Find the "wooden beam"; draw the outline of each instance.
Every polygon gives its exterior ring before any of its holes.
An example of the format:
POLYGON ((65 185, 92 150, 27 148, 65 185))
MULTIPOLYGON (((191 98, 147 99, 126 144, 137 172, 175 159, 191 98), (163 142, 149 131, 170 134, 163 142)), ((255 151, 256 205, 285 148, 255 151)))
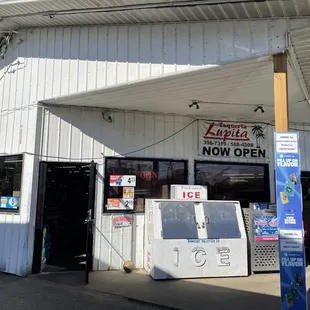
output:
POLYGON ((287 56, 286 52, 281 54, 273 55, 274 69, 274 98, 275 120, 275 132, 288 132, 288 98, 287 75, 287 56))

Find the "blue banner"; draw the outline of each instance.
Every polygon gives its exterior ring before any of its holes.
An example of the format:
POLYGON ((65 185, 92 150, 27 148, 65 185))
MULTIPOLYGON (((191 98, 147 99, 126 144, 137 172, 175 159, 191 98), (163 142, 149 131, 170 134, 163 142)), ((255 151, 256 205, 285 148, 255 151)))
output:
POLYGON ((281 306, 282 310, 290 309, 307 310, 306 278, 305 269, 306 268, 303 238, 302 203, 302 199, 300 177, 300 167, 298 133, 275 133, 275 159, 277 211, 278 217, 279 241, 280 275, 281 283, 281 306))
POLYGON ((254 216, 254 240, 257 241, 274 241, 278 240, 278 234, 277 217, 272 215, 265 215, 263 216, 254 216))

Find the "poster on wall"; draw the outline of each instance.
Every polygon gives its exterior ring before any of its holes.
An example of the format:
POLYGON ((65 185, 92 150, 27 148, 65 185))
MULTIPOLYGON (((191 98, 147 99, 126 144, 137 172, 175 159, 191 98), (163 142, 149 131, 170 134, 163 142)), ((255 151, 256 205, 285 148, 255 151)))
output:
POLYGON ((1 196, 1 203, 0 207, 1 209, 12 210, 18 210, 19 206, 19 197, 3 196, 1 196))
POLYGON ((249 124, 233 122, 221 122, 215 121, 213 122, 200 120, 199 123, 199 128, 198 132, 199 136, 199 146, 198 155, 206 157, 222 157, 245 158, 250 158, 263 159, 268 157, 267 150, 267 135, 268 126, 261 124, 249 124))
POLYGON ((136 185, 136 176, 134 175, 110 175, 110 186, 115 186, 113 187, 120 186, 128 186, 135 187, 136 185))
POLYGON ((107 204, 106 209, 109 210, 133 210, 134 206, 134 199, 130 199, 114 198, 111 198, 107 199, 107 204))
POLYGON ((303 235, 302 204, 302 198, 300 178, 301 174, 300 167, 299 144, 299 138, 298 133, 275 133, 275 153, 276 187, 277 209, 278 218, 279 240, 280 279, 281 291, 281 310, 292 309, 304 310, 308 309, 307 303, 306 274, 305 270, 306 266, 303 235))
POLYGON ((252 208, 254 210, 265 210, 276 211, 277 209, 277 208, 276 204, 272 203, 250 203, 250 208, 252 208))
POLYGON ((132 224, 132 216, 130 215, 114 215, 113 218, 113 227, 115 228, 119 228, 130 227, 132 224))
POLYGON ((123 198, 126 199, 132 199, 134 198, 134 194, 135 190, 134 187, 123 187, 123 198))
POLYGON ((254 240, 257 241, 274 241, 278 240, 278 230, 277 217, 272 215, 265 215, 263 216, 254 216, 254 240))

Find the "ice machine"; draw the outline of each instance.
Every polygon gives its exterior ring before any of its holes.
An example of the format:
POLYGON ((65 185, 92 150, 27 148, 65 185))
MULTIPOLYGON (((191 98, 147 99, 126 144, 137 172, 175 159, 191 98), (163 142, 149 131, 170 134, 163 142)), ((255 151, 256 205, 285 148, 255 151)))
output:
POLYGON ((145 200, 145 240, 144 267, 155 280, 166 279, 220 277, 248 276, 247 253, 247 239, 241 211, 240 203, 235 201, 220 201, 202 200, 198 201, 168 200, 163 199, 155 200, 145 200))

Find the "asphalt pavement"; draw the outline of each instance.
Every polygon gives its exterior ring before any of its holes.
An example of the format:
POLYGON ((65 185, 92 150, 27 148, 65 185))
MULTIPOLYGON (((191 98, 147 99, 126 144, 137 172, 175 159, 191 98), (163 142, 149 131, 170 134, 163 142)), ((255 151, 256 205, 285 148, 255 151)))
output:
POLYGON ((34 310, 50 310, 54 309, 61 310, 69 309, 76 310, 81 309, 85 310, 90 309, 94 310, 99 309, 134 309, 138 310, 159 309, 163 308, 133 301, 126 298, 111 295, 103 293, 86 290, 84 284, 78 281, 74 283, 63 284, 52 280, 48 277, 32 276, 25 278, 21 278, 4 274, 0 274, 0 290, 1 310, 29 309, 34 310))

